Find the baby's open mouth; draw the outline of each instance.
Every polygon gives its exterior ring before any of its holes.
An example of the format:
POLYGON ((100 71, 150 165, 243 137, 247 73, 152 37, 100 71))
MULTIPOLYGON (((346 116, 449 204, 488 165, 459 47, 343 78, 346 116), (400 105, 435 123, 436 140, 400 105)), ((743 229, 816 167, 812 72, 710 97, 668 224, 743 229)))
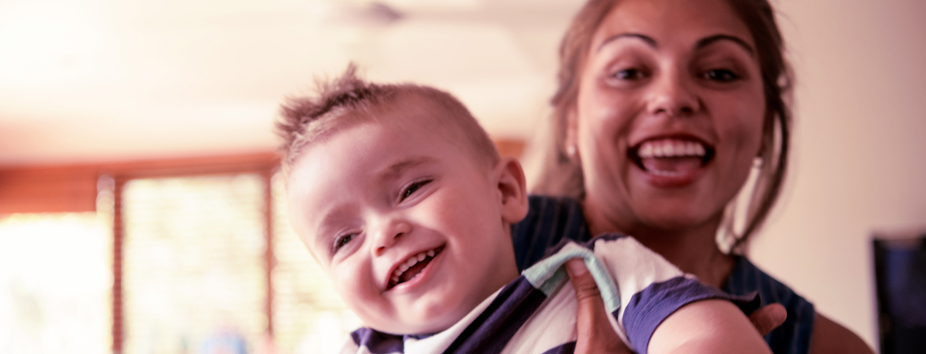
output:
POLYGON ((661 139, 648 140, 628 149, 628 157, 645 171, 656 175, 667 176, 683 175, 705 165, 712 160, 715 154, 714 148, 698 141, 694 140, 665 138, 661 139))
POLYGON ((437 248, 421 252, 408 258, 407 260, 400 264, 395 268, 387 285, 387 290, 392 288, 397 285, 408 281, 419 275, 424 268, 426 268, 433 258, 443 250, 443 246, 437 248))

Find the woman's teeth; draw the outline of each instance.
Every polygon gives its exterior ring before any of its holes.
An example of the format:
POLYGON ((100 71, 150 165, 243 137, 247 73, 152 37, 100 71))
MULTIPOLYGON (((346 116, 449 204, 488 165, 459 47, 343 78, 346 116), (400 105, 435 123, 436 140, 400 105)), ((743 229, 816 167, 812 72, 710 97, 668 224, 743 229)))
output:
POLYGON ((413 256, 408 258, 405 262, 399 265, 394 271, 391 278, 391 284, 398 284, 402 279, 402 275, 409 269, 419 263, 427 259, 435 256, 436 252, 434 249, 423 252, 421 252, 413 256))
POLYGON ((667 139, 645 141, 635 148, 628 150, 628 154, 639 167, 645 171, 654 175, 671 177, 688 175, 709 162, 713 157, 714 153, 712 148, 696 141, 690 140, 667 139))
POLYGON ((637 154, 639 158, 679 157, 703 157, 707 154, 704 146, 698 142, 664 139, 666 140, 657 140, 644 142, 637 150, 637 154))

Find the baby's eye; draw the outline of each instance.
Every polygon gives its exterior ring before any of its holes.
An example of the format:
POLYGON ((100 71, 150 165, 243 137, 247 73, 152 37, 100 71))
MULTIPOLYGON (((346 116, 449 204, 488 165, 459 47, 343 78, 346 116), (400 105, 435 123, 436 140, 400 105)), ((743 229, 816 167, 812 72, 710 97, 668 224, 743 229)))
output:
POLYGON ((741 77, 731 70, 723 69, 711 69, 713 70, 708 70, 702 74, 703 78, 713 81, 724 82, 728 82, 735 81, 741 77))
POLYGON ((346 245, 358 235, 356 234, 347 234, 336 237, 334 243, 333 247, 334 246, 333 250, 336 252, 344 246, 346 245))
POLYGON ((639 80, 645 78, 645 72, 637 68, 630 68, 626 69, 620 70, 613 74, 612 76, 617 79, 622 80, 639 80))
POLYGON ((428 179, 426 180, 416 181, 407 186, 402 192, 400 199, 400 201, 404 201, 406 199, 411 196, 422 187, 426 185, 433 180, 428 179))

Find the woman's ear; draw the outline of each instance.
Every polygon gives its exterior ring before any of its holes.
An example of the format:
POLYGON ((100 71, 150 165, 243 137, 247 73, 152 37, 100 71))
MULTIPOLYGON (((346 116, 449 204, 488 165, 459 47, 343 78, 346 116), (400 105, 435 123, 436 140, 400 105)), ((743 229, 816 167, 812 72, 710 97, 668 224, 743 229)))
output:
POLYGON ((494 171, 497 177, 497 188, 499 193, 502 210, 502 218, 505 223, 512 224, 519 222, 527 215, 528 207, 528 202, 524 172, 520 164, 517 159, 510 157, 502 157, 496 165, 494 171))
POLYGON ((577 114, 576 109, 574 106, 567 111, 564 128, 565 130, 561 149, 569 160, 577 162, 579 158, 578 154, 577 123, 577 114))
POLYGON ((756 157, 763 159, 768 159, 773 151, 775 132, 775 119, 773 113, 768 112, 764 118, 763 128, 761 134, 760 145, 756 157))

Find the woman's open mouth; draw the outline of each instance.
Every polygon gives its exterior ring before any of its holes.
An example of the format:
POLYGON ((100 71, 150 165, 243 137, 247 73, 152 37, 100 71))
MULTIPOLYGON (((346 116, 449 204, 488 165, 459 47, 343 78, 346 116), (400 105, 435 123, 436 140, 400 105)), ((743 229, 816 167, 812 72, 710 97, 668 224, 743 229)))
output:
POLYGON ((687 139, 669 138, 647 140, 629 149, 627 153, 629 158, 633 161, 643 170, 654 175, 667 177, 684 176, 691 173, 710 162, 714 156, 714 148, 699 141, 687 139))
POLYGON ((437 248, 420 252, 410 257, 403 262, 396 266, 392 273, 386 288, 388 290, 398 285, 411 280, 418 276, 443 249, 444 245, 437 248))

